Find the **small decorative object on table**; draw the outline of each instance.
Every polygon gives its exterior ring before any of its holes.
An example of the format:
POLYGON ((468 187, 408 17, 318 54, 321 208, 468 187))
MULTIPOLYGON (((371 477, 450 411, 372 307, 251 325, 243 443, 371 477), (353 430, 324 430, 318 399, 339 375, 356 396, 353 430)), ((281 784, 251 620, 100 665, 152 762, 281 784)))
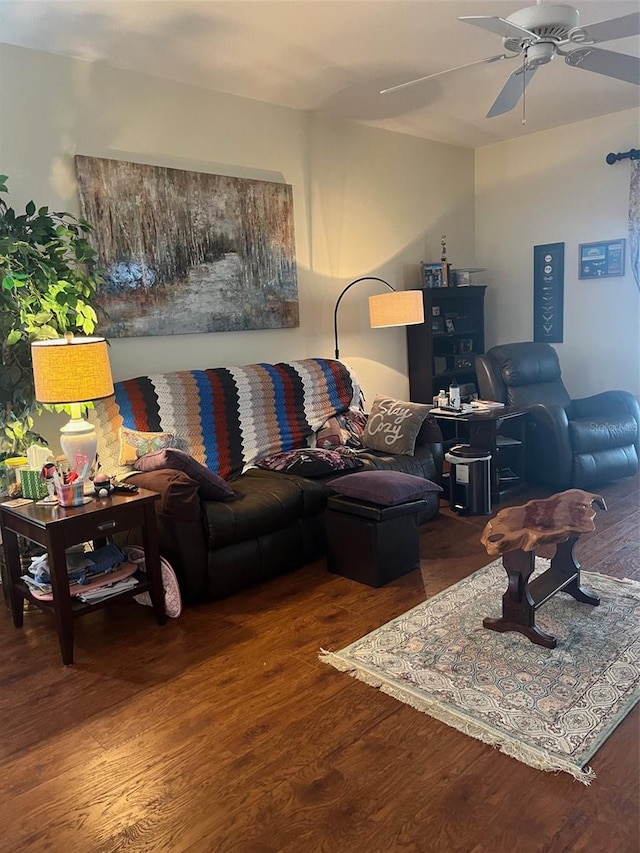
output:
POLYGON ((100 497, 107 497, 112 489, 112 485, 111 478, 107 475, 100 473, 95 475, 93 482, 95 493, 100 497))

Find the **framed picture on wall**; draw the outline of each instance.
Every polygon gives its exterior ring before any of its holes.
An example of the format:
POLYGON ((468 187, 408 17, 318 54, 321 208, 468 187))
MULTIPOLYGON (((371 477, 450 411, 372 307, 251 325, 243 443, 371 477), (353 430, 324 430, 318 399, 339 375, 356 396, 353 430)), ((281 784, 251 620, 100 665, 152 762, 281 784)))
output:
POLYGON ((625 251, 626 243, 625 238, 604 242, 579 244, 579 279, 595 279, 599 278, 623 276, 625 271, 625 251))

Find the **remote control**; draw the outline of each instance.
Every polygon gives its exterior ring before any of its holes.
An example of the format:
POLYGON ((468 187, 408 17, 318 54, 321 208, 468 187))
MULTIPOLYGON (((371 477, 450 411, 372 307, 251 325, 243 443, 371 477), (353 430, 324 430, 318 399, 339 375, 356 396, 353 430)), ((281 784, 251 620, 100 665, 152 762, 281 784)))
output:
POLYGON ((114 482, 111 489, 115 492, 126 493, 137 493, 139 489, 137 485, 132 484, 124 482, 114 482))

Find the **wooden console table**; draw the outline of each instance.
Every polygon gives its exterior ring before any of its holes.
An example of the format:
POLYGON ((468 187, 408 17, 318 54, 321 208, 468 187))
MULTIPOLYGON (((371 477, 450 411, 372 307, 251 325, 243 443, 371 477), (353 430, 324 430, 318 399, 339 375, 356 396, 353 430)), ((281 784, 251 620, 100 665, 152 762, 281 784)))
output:
POLYGON ((605 511, 607 505, 602 497, 575 488, 544 499, 530 501, 524 505, 501 510, 484 528, 481 541, 490 556, 502 555, 508 578, 508 586, 502 600, 502 618, 484 618, 483 627, 500 632, 515 631, 522 633, 534 643, 550 648, 556 648, 557 639, 535 626, 535 611, 558 591, 564 591, 578 601, 597 606, 601 600, 583 589, 580 584, 580 565, 572 551, 581 533, 595 531, 593 503, 605 511), (529 583, 529 579, 534 570, 536 550, 539 556, 552 556, 550 568, 529 583))

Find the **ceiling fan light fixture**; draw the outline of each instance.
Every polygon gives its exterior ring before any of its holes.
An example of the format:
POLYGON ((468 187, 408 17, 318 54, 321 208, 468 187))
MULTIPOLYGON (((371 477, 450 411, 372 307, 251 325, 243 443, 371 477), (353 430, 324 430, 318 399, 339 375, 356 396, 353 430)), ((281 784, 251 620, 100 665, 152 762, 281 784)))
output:
POLYGON ((555 57, 555 47, 553 43, 541 42, 530 46, 526 50, 525 54, 527 67, 531 68, 535 68, 548 63, 555 57))

